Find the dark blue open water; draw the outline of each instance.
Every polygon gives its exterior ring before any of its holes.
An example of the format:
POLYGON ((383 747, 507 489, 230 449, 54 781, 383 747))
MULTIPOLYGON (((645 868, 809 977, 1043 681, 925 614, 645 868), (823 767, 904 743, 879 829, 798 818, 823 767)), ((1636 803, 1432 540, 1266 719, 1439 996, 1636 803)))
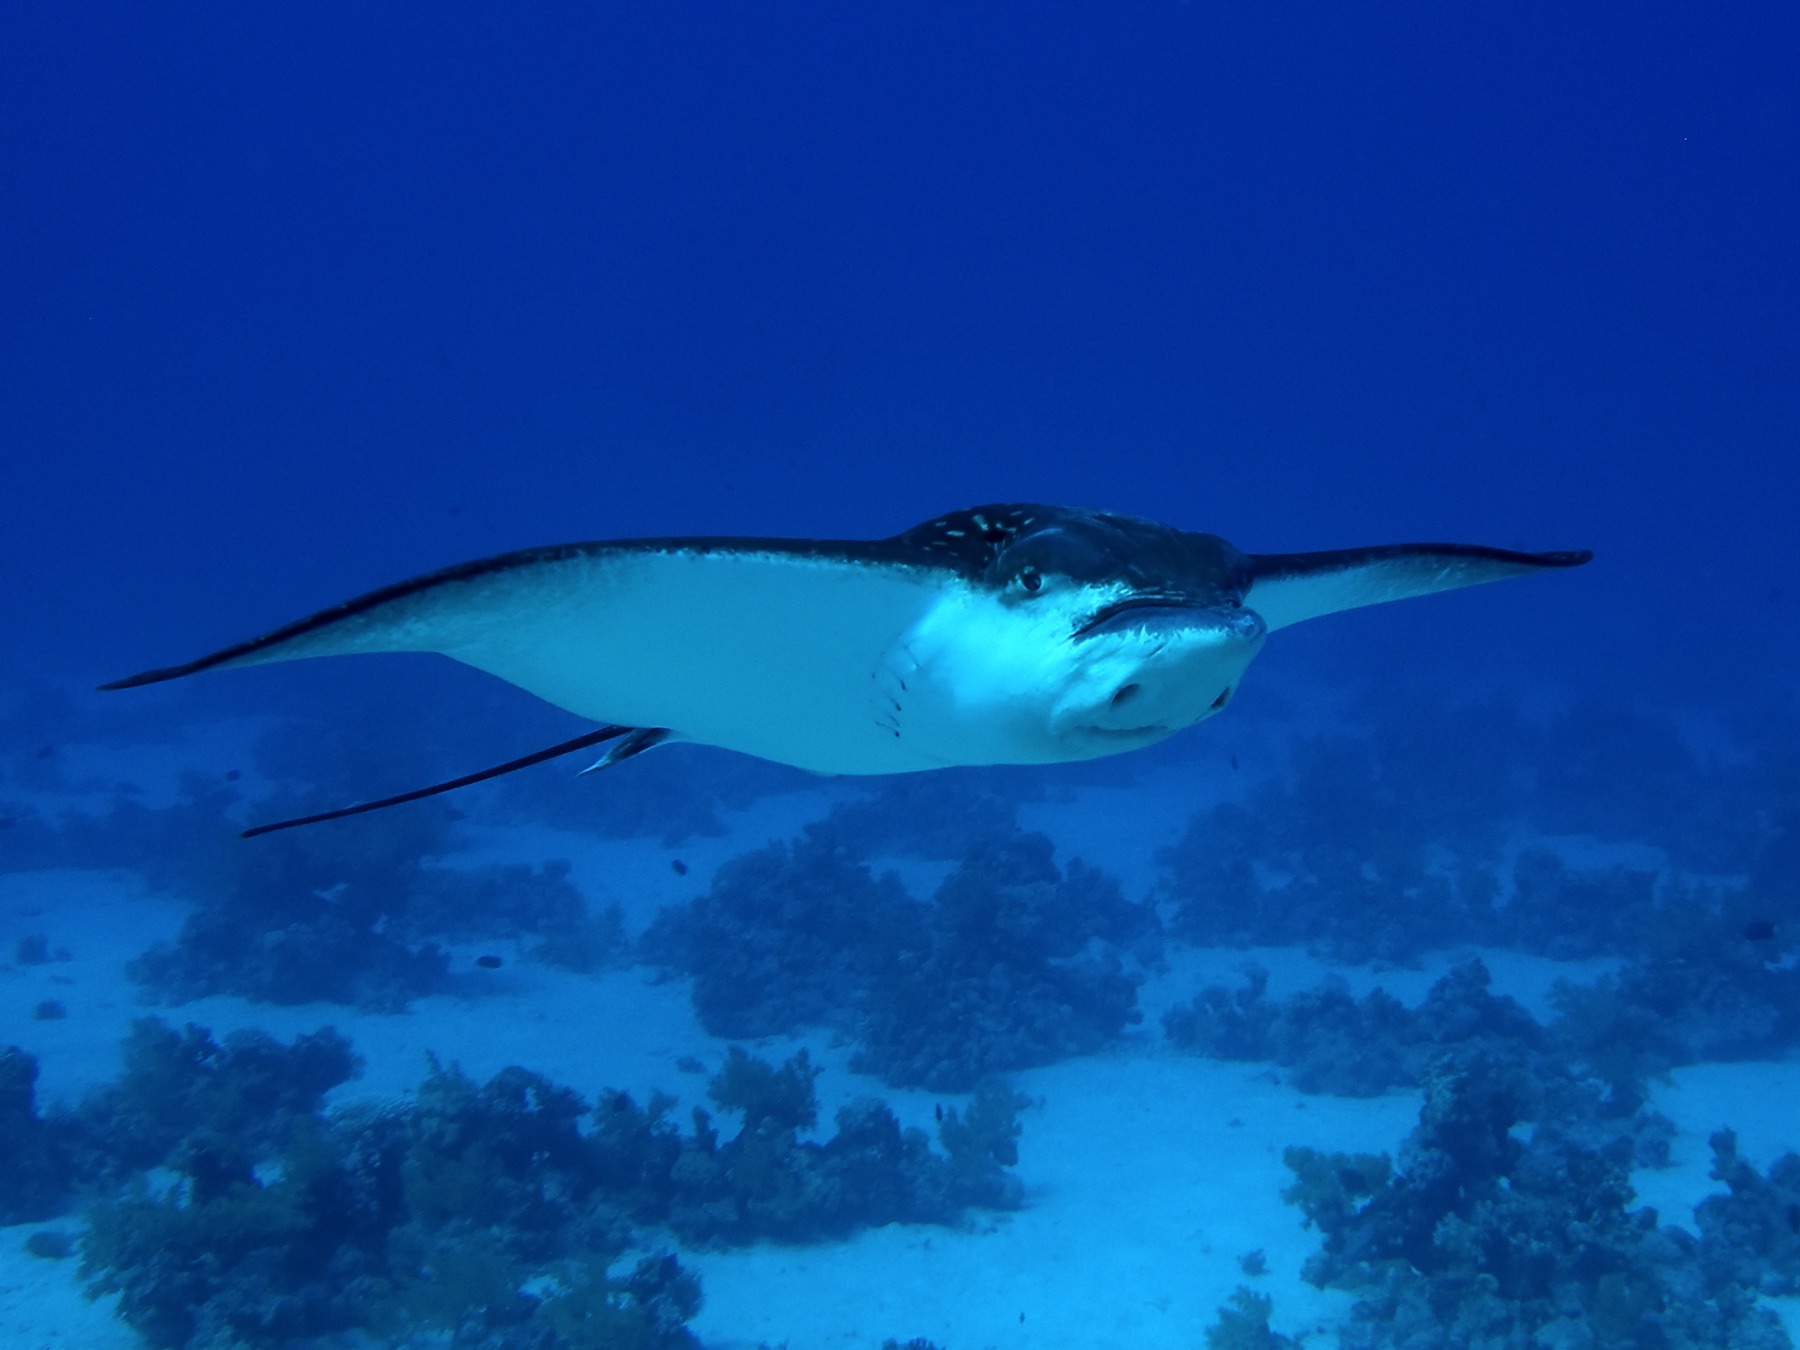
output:
MULTIPOLYGON (((451 563, 541 543, 654 535, 882 536, 961 505, 1032 500, 1120 511, 1279 552, 1428 539, 1597 553, 1587 569, 1338 618, 1276 636, 1226 718, 1133 761, 902 784, 841 847, 852 861, 934 860, 907 888, 938 938, 839 930, 822 910, 766 914, 705 865, 670 903, 710 894, 734 917, 610 966, 688 980, 714 1047, 771 1033, 864 1048, 868 1090, 969 1090, 903 994, 944 1009, 972 965, 937 880, 959 861, 1004 890, 1014 813, 1052 836, 1057 869, 1108 829, 1061 837, 1033 802, 1137 790, 1100 865, 1161 920, 1154 939, 1094 922, 1091 897, 1018 901, 1035 920, 985 918, 984 972, 1034 924, 1107 948, 1153 1013, 1131 1031, 1107 1021, 1095 985, 1039 984, 1029 998, 1099 1016, 1091 1036, 1021 1030, 977 1067, 1028 1072, 1079 1054, 1168 1056, 1160 1010, 1199 994, 1193 953, 1257 946, 1362 969, 1508 951, 1626 977, 1539 1054, 1620 1096, 1579 1110, 1546 1086, 1496 1106, 1502 1052, 1454 1060, 1465 1095, 1433 1097, 1421 1035, 1299 1015, 1231 1053, 1217 1006, 1199 1048, 1303 1080, 1320 1047, 1394 1035, 1403 1066, 1335 1086, 1412 1094, 1521 1138, 1586 1111, 1583 1158, 1617 1147, 1640 1104, 1618 1085, 1728 1063, 1788 1066, 1800 1042, 1800 552, 1800 17, 1788 4, 1592 5, 219 6, 14 8, 0 25, 0 869, 13 879, 0 911, 0 1040, 36 1057, 39 1093, 0 1102, 0 1142, 17 1155, 10 1248, 47 1223, 75 1235, 136 1176, 202 1230, 205 1166, 118 1142, 147 1129, 118 1102, 45 1124, 107 1075, 55 1067, 116 1043, 132 1012, 250 1027, 266 1006, 401 1007, 430 984, 290 989, 232 963, 317 920, 318 893, 394 886, 489 828, 581 830, 590 804, 607 838, 678 839, 811 781, 684 748, 579 784, 544 768, 529 787, 479 789, 429 828, 314 836, 303 857, 198 852, 197 836, 477 767, 581 729, 482 677, 389 658, 224 675, 147 694, 93 695, 94 683, 221 646, 364 590, 451 563), (82 958, 81 876, 104 872, 241 932, 179 977, 99 964, 53 987, 58 943, 82 958), (744 985, 791 980, 798 993, 742 1011, 744 985), (991 810, 995 833, 945 841, 932 832, 991 810), (766 939, 771 966, 707 965, 766 939), (1643 1051, 1609 1079, 1600 1046, 1643 1051), (707 980, 738 991, 708 1020, 707 980)), ((1465 1168, 1463 1201, 1397 1186, 1339 1236, 1388 1269, 1390 1303, 1344 1332, 1346 1344, 1777 1345, 1745 1309, 1800 1282, 1800 1177, 1749 1182, 1731 1242, 1688 1215, 1662 1215, 1715 1245, 1680 1259, 1612 1231, 1592 1263, 1520 1238, 1561 1281, 1514 1283, 1492 1198, 1580 1168, 1544 1140, 1525 1161, 1488 1159, 1393 1135, 1400 1178, 1465 1168), (1437 1324, 1394 1291, 1399 1269, 1467 1313, 1437 1324), (1455 1256, 1421 1246, 1447 1211, 1478 1235, 1455 1256), (1501 1281, 1478 1315, 1472 1270, 1501 1281)), ((277 1276, 203 1299, 128 1245, 89 1258, 137 1291, 150 1343, 199 1347, 217 1319, 246 1345, 437 1335, 467 1347, 681 1343, 677 1317, 639 1342, 504 1290, 448 1315, 351 1301, 310 1320, 277 1276)), ((403 925, 372 899, 320 951, 443 944, 511 942, 556 922, 492 896, 403 925)), ((432 1213, 495 1231, 520 1284, 578 1248, 613 1258, 628 1241, 456 1208, 432 1213)), ((213 1191, 267 1198, 296 1165, 270 1130, 220 1109, 215 1132, 236 1141, 213 1191)), ((608 1213, 646 1250, 706 1251, 718 1233, 615 1198, 608 1213)), ((21 1298, 105 1277, 34 1257, 17 1269, 21 1298)), ((576 872, 587 906, 624 894, 631 939, 659 906, 576 872)), ((768 886, 839 895, 826 862, 801 858, 768 886)), ((405 1259, 364 1231, 356 1278, 397 1280, 405 1259)), ((1706 1130, 1681 1119, 1675 1150, 1705 1183, 1706 1130)), ((974 1347, 976 1332, 893 1319, 890 1332, 974 1347)), ((1197 1346, 1206 1318, 1117 1336, 1197 1346)), ((732 824, 738 853, 782 831, 732 824)), ((751 1225, 757 1241, 827 1238, 751 1225)), ((825 784, 819 814, 861 790, 825 784)), ((707 1323, 709 1344, 754 1341, 707 1323)))

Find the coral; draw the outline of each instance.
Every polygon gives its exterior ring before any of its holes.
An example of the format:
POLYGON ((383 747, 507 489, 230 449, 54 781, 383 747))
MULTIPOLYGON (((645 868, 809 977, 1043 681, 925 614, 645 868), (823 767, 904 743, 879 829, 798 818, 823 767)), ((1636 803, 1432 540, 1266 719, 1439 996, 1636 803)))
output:
POLYGON ((57 1213, 72 1179, 72 1168, 65 1147, 36 1111, 34 1090, 39 1068, 36 1059, 15 1045, 0 1049, 0 1227, 44 1219, 57 1213))
POLYGON ((984 966, 952 956, 928 959, 902 969, 891 983, 871 991, 858 1026, 863 1042, 851 1065, 891 1083, 948 1092, 968 1090, 987 1075, 1050 1063, 1097 1051, 1140 1018, 1136 1005, 1136 983, 1114 955, 1032 967, 995 962, 984 966))
POLYGON ((953 1107, 945 1110, 939 1126, 939 1140, 952 1162, 963 1203, 995 1208, 1014 1208, 1022 1201, 1017 1180, 1005 1171, 1018 1163, 1019 1112, 1030 1104, 1029 1099, 996 1081, 988 1079, 978 1087, 964 1113, 953 1107))
POLYGON ((948 1091, 968 1090, 988 1075, 1094 1052, 1140 1018, 1136 1005, 1136 979, 1126 968, 1120 951, 1126 947, 1151 960, 1159 934, 1154 914, 1125 900, 1114 881, 1077 860, 1059 871, 1049 841, 1039 834, 1020 834, 990 842, 967 857, 942 883, 933 901, 925 950, 907 953, 887 981, 867 990, 854 1028, 863 1043, 852 1064, 894 1083, 948 1091))
POLYGON ((92 1294, 117 1293, 119 1314, 156 1350, 183 1350, 217 1343, 268 1347, 348 1329, 365 1320, 361 1305, 381 1265, 380 1232, 359 1232, 339 1220, 333 1204, 339 1163, 324 1142, 315 1157, 288 1156, 281 1177, 264 1185, 244 1166, 223 1165, 212 1148, 187 1149, 176 1161, 186 1171, 176 1185, 159 1195, 140 1180, 123 1198, 104 1202, 90 1210, 81 1270, 92 1294))
POLYGON ((814 1084, 820 1070, 812 1068, 807 1050, 803 1049, 778 1069, 749 1055, 741 1046, 732 1045, 725 1064, 709 1085, 708 1096, 721 1109, 741 1115, 747 1130, 760 1130, 766 1125, 797 1132, 812 1128, 817 1119, 817 1102, 814 1084))
POLYGON ((1655 899, 1656 873, 1619 866, 1578 872, 1549 850, 1530 849, 1520 854, 1513 865, 1511 893, 1499 918, 1510 946, 1565 960, 1639 949, 1644 935, 1652 930, 1658 918, 1655 899))
POLYGON ((957 861, 989 840, 1015 833, 1019 796, 1030 785, 1016 776, 1001 776, 991 770, 952 770, 932 775, 899 775, 873 780, 835 805, 818 827, 839 847, 858 857, 898 854, 941 861, 957 861))
POLYGON ((1595 1148, 1629 1137, 1636 1166, 1666 1166, 1674 1124, 1648 1107, 1647 1077, 1664 1061, 1646 1059, 1644 1028, 1636 1018, 1622 1019, 1622 1006, 1605 986, 1560 986, 1557 995, 1566 1015, 1546 1030, 1513 999, 1491 993, 1489 972, 1478 959, 1461 963, 1436 982, 1418 1008, 1409 1010, 1379 988, 1357 1001, 1337 979, 1278 1001, 1267 998, 1267 973, 1254 965, 1245 969, 1246 984, 1234 990, 1214 985, 1165 1014, 1165 1031, 1178 1046, 1226 1060, 1270 1060, 1290 1070, 1290 1083, 1302 1092, 1364 1097, 1425 1083, 1433 1074, 1476 1063, 1505 1068, 1521 1086, 1530 1119, 1555 1120, 1569 1138, 1595 1148))
POLYGON ((454 1066, 447 1069, 433 1061, 409 1123, 409 1147, 401 1173, 408 1214, 429 1231, 461 1223, 503 1234, 506 1251, 516 1259, 542 1261, 564 1254, 565 1234, 600 1181, 595 1160, 578 1124, 589 1107, 579 1094, 520 1067, 507 1067, 479 1086, 454 1066))
MULTIPOLYGON (((126 971, 157 999, 178 1004, 220 992, 283 1005, 323 1001, 391 1011, 443 986, 449 965, 439 941, 511 938, 529 934, 585 952, 588 965, 608 959, 609 935, 590 918, 565 861, 550 861, 538 866, 451 867, 427 862, 451 851, 453 813, 438 801, 334 823, 329 829, 289 831, 245 843, 236 838, 230 817, 242 808, 234 787, 187 774, 175 803, 155 809, 120 796, 104 816, 68 816, 55 833, 56 849, 83 866, 130 866, 152 886, 195 902, 175 941, 157 944, 129 964, 126 971)), ((329 795, 284 791, 258 805, 258 816, 280 818, 341 803, 329 795)))
POLYGON ((410 1220, 388 1231, 384 1256, 390 1279, 374 1286, 364 1316, 370 1329, 390 1345, 441 1344, 441 1333, 449 1333, 449 1343, 504 1347, 554 1344, 551 1333, 535 1318, 539 1301, 524 1290, 528 1282, 551 1278, 518 1259, 508 1246, 505 1233, 458 1220, 437 1227, 410 1220))
POLYGON ((85 1153, 84 1175, 106 1175, 161 1165, 189 1134, 202 1126, 234 1140, 255 1159, 284 1145, 299 1123, 315 1116, 326 1093, 360 1073, 361 1061, 345 1038, 330 1027, 299 1036, 286 1046, 257 1030, 234 1031, 220 1044, 203 1028, 190 1023, 178 1031, 154 1017, 137 1019, 123 1048, 124 1072, 114 1083, 87 1097, 68 1118, 70 1127, 85 1153))
POLYGON ((683 1177, 681 1167, 684 1150, 710 1152, 716 1148, 716 1136, 710 1132, 705 1111, 695 1108, 695 1136, 687 1141, 669 1115, 677 1100, 660 1092, 653 1095, 647 1107, 640 1107, 628 1092, 603 1089, 591 1113, 586 1137, 598 1183, 623 1212, 648 1221, 659 1221, 670 1212, 683 1177))
POLYGON ((173 944, 158 944, 127 965, 128 973, 163 1000, 179 1003, 220 991, 281 1005, 323 1001, 391 1011, 443 986, 449 960, 435 939, 471 940, 541 934, 547 942, 585 945, 596 962, 602 938, 569 876, 569 863, 555 859, 539 866, 426 866, 422 849, 443 846, 427 829, 415 826, 389 834, 373 834, 347 848, 318 851, 306 830, 277 835, 243 848, 241 858, 208 890, 173 944))
POLYGON ((542 1319, 569 1350, 680 1350, 700 1344, 684 1324, 701 1310, 702 1297, 699 1279, 682 1267, 674 1254, 660 1253, 642 1257, 623 1281, 608 1275, 604 1267, 592 1262, 570 1266, 543 1304, 542 1319))
POLYGON ((1013 965, 1028 966, 1076 957, 1093 942, 1106 943, 1127 951, 1146 943, 1152 956, 1160 927, 1153 910, 1126 900, 1116 880, 1075 858, 1059 871, 1053 842, 1041 833, 1014 832, 990 837, 967 851, 933 897, 934 925, 941 939, 937 946, 1006 957, 1013 965))
POLYGON ((1446 709, 1399 703, 1380 710, 1367 734, 1321 736, 1293 743, 1291 770, 1194 816, 1182 837, 1159 853, 1158 903, 1168 907, 1171 934, 1207 946, 1300 945, 1327 959, 1406 961, 1447 945, 1479 940, 1559 956, 1640 955, 1654 939, 1664 911, 1652 872, 1641 868, 1578 869, 1541 848, 1515 859, 1507 888, 1498 882, 1507 832, 1589 836, 1655 846, 1677 867, 1712 874, 1751 873, 1745 894, 1778 923, 1795 917, 1793 885, 1759 877, 1797 875, 1778 823, 1796 810, 1790 778, 1766 734, 1746 738, 1752 763, 1704 762, 1687 748, 1674 722, 1615 708, 1585 707, 1549 721, 1532 721, 1507 704, 1446 709))
POLYGON ((1323 1247, 1306 1264, 1307 1279, 1352 1290, 1361 1296, 1340 1341, 1350 1347, 1446 1345, 1779 1346, 1788 1344, 1772 1314, 1755 1306, 1751 1290, 1718 1275, 1707 1250, 1678 1229, 1660 1227, 1652 1210, 1631 1210, 1629 1140, 1596 1151, 1543 1124, 1522 1140, 1516 1133, 1529 1092, 1514 1068, 1475 1061, 1431 1078, 1419 1122, 1391 1169, 1386 1159, 1287 1150, 1296 1182, 1284 1193, 1324 1235, 1323 1247))
POLYGON ((233 785, 190 771, 180 774, 177 799, 166 807, 148 807, 130 788, 115 792, 104 812, 65 812, 54 820, 44 815, 21 815, 9 833, 6 866, 128 868, 139 873, 153 889, 194 893, 205 888, 230 864, 228 851, 234 836, 225 816, 240 800, 233 785))
POLYGON ((239 876, 230 890, 205 903, 187 920, 174 947, 156 947, 136 960, 128 971, 163 997, 179 1002, 220 989, 276 1003, 327 1001, 391 1010, 441 986, 449 962, 433 939, 469 940, 539 934, 549 937, 591 938, 585 902, 569 880, 569 863, 553 860, 535 869, 523 866, 446 867, 424 865, 423 855, 397 845, 417 833, 409 831, 387 848, 315 857, 304 846, 284 855, 287 844, 257 840, 258 852, 268 846, 267 866, 239 876))
POLYGON ((1800 1156, 1788 1151, 1775 1160, 1765 1173, 1759 1173, 1738 1155, 1735 1131, 1721 1130, 1711 1137, 1713 1179, 1725 1183, 1728 1192, 1709 1196, 1695 1209, 1698 1228, 1706 1242, 1708 1262, 1717 1275, 1764 1294, 1789 1295, 1800 1293, 1800 1156))
POLYGON ((1467 937, 1480 928, 1492 898, 1492 885, 1481 864, 1494 845, 1490 839, 1465 840, 1455 868, 1432 865, 1428 843, 1442 850, 1459 818, 1446 815, 1441 802, 1382 764, 1382 739, 1341 736, 1306 739, 1295 746, 1292 780, 1259 783, 1244 802, 1224 802, 1193 817, 1182 837, 1156 855, 1162 871, 1156 899, 1172 908, 1171 933, 1194 942, 1223 946, 1304 945, 1323 957, 1340 961, 1403 960, 1467 937))
POLYGON ((1290 1146, 1283 1151, 1283 1162, 1295 1175, 1295 1181, 1281 1193, 1284 1200, 1300 1207, 1308 1223, 1326 1233, 1328 1242, 1358 1215, 1369 1198, 1384 1191, 1392 1175, 1392 1162, 1386 1155, 1326 1153, 1304 1146, 1290 1146))
POLYGON ((1298 1344, 1291 1338, 1271 1331, 1268 1324, 1273 1310, 1273 1299, 1240 1286, 1233 1293, 1230 1305, 1220 1308, 1217 1319, 1206 1331, 1207 1350, 1285 1350, 1298 1344))
MULTIPOLYGON (((406 904, 421 880, 422 859, 448 849, 448 808, 434 804, 335 823, 330 830, 283 832, 246 845, 232 837, 224 814, 236 800, 225 792, 197 785, 167 812, 147 812, 156 834, 185 830, 193 840, 188 852, 172 854, 165 843, 145 844, 138 864, 153 866, 148 881, 197 902, 174 943, 153 946, 126 969, 156 997, 176 1004, 220 992, 279 1004, 328 1001, 381 1009, 401 1008, 413 997, 440 987, 448 960, 436 946, 404 940, 406 904)), ((273 816, 295 815, 334 804, 317 796, 284 796, 263 804, 273 816)))
POLYGON ((1593 1061, 1608 1060, 1643 1077, 1670 1067, 1705 1060, 1735 1060, 1779 1055, 1800 1040, 1800 967, 1771 963, 1759 945, 1711 917, 1690 912, 1664 915, 1658 952, 1635 961, 1585 987, 1559 985, 1554 994, 1560 1016, 1552 1030, 1593 1061))
POLYGON ((197 1026, 178 1033, 147 1019, 133 1035, 125 1078, 85 1109, 130 1150, 133 1173, 89 1211, 82 1271, 92 1293, 118 1293, 120 1313, 153 1347, 187 1350, 222 1344, 270 1349, 357 1329, 396 1344, 426 1328, 489 1350, 683 1350, 696 1344, 684 1325, 699 1307, 699 1283, 671 1254, 646 1255, 622 1276, 611 1268, 634 1244, 633 1222, 662 1226, 690 1242, 808 1241, 889 1222, 953 1222, 971 1205, 1016 1204, 1016 1098, 995 1087, 946 1122, 944 1155, 879 1102, 857 1101, 839 1112, 831 1139, 802 1139, 816 1118, 815 1070, 804 1052, 776 1067, 735 1049, 711 1084, 710 1099, 740 1122, 729 1140, 697 1109, 688 1135, 670 1117, 674 1099, 657 1095, 642 1109, 625 1092, 606 1092, 592 1109, 577 1092, 515 1065, 481 1083, 436 1062, 410 1102, 320 1114, 318 1095, 353 1063, 347 1044, 325 1032, 285 1048, 263 1037, 228 1037, 222 1047, 197 1026))
POLYGON ((1022 1102, 1005 1088, 989 1084, 971 1103, 967 1117, 946 1111, 939 1135, 948 1156, 934 1154, 923 1131, 903 1128, 883 1102, 859 1100, 837 1112, 835 1135, 819 1144, 798 1137, 816 1115, 812 1069, 804 1051, 776 1070, 734 1048, 726 1067, 713 1081, 709 1095, 721 1108, 744 1116, 735 1136, 722 1141, 704 1112, 696 1112, 696 1128, 671 1170, 669 1225, 687 1241, 734 1243, 769 1236, 791 1241, 812 1240, 894 1222, 950 1222, 969 1207, 1008 1208, 1018 1205, 1021 1191, 1006 1169, 1017 1163, 1017 1111, 1022 1102))
MULTIPOLYGON (((529 1333, 545 1346, 689 1347, 684 1321, 698 1306, 698 1284, 670 1258, 645 1261, 623 1280, 605 1274, 629 1236, 609 1207, 593 1200, 601 1181, 599 1160, 578 1124, 587 1107, 579 1096, 523 1069, 507 1069, 482 1086, 436 1065, 411 1107, 357 1110, 326 1121, 315 1109, 297 1122, 280 1099, 187 1089, 192 1127, 163 1160, 177 1179, 159 1192, 140 1179, 90 1211, 82 1269, 93 1293, 117 1292, 122 1316, 152 1345, 176 1350, 218 1343, 270 1348, 360 1327, 393 1333, 430 1325, 456 1333, 458 1345, 529 1333), (270 1167, 256 1167, 245 1140, 286 1137, 270 1167), (542 1300, 523 1291, 535 1273, 560 1279, 556 1292, 542 1300)), ((211 1041, 194 1028, 183 1044, 205 1048, 211 1041)))
POLYGON ((1049 839, 1019 832, 981 844, 944 880, 930 906, 910 899, 892 874, 877 878, 841 846, 830 828, 814 825, 800 841, 778 843, 732 860, 719 870, 707 895, 658 915, 642 945, 651 959, 694 976, 694 1004, 708 1030, 723 1036, 754 1037, 828 1025, 862 1041, 853 1063, 894 1083, 966 1091, 986 1075, 1094 1051, 1136 1020, 1136 980, 1126 972, 1122 951, 1153 960, 1159 932, 1149 908, 1127 902, 1113 880, 1077 861, 1059 870, 1049 839))
POLYGON ((1447 1053, 1465 1055, 1480 1051, 1517 1057, 1533 1055, 1543 1041, 1540 1027, 1514 1000, 1490 993, 1490 973, 1478 959, 1459 964, 1435 983, 1418 1010, 1410 1010, 1380 988, 1358 1001, 1336 978, 1278 1002, 1267 998, 1267 972, 1253 965, 1245 968, 1246 984, 1235 991, 1211 985, 1189 1003, 1172 1008, 1163 1019, 1168 1038, 1184 1048, 1228 1060, 1269 1060, 1292 1070, 1292 1082, 1302 1092, 1367 1097, 1419 1082, 1428 1062, 1447 1053))
POLYGON ((377 1011, 398 1011, 417 997, 441 988, 449 965, 448 955, 432 943, 412 948, 378 931, 376 919, 339 907, 337 894, 314 895, 310 913, 285 925, 268 927, 234 912, 209 907, 198 910, 185 921, 175 944, 156 944, 126 965, 126 973, 156 999, 177 1005, 222 992, 257 1001, 284 1005, 330 1002, 377 1011))
POLYGON ((1359 1002, 1338 979, 1278 1003, 1266 999, 1267 972, 1253 965, 1246 970, 1247 984, 1234 992, 1212 985, 1187 1004, 1165 1013, 1164 1026, 1169 1039, 1183 1048, 1225 1060, 1269 1060, 1292 1069, 1292 1083, 1303 1092, 1370 1097, 1416 1080, 1419 1035, 1414 1017, 1396 1000, 1378 989, 1359 1002))
POLYGON ((707 893, 691 902, 662 910, 643 939, 643 951, 653 960, 694 975, 693 1001, 704 1025, 716 1036, 753 1038, 836 1021, 867 987, 883 980, 925 941, 923 908, 908 898, 894 875, 874 876, 822 831, 813 828, 799 841, 776 843, 730 860, 719 869, 707 893))

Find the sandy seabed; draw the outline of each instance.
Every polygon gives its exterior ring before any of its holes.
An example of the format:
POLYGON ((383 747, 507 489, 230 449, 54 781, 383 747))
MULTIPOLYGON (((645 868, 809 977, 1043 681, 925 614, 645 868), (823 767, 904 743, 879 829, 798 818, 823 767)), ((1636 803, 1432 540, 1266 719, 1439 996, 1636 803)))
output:
MULTIPOLYGON (((1014 1076, 1035 1105, 1024 1114, 1019 1168, 1027 1203, 1015 1214, 974 1213, 962 1228, 890 1226, 820 1247, 772 1246, 683 1256, 704 1282, 705 1305, 692 1327, 708 1347, 878 1347, 884 1338, 926 1337, 950 1350, 1008 1347, 1200 1347, 1218 1308, 1241 1283, 1274 1296, 1277 1331, 1327 1334, 1349 1298, 1305 1284, 1299 1272, 1318 1241, 1279 1195, 1292 1178, 1280 1159, 1286 1145, 1391 1153, 1416 1121, 1418 1093, 1354 1100, 1300 1095, 1267 1066, 1217 1063, 1177 1053, 1161 1039, 1160 1012, 1254 958, 1270 970, 1275 995, 1312 984, 1326 969, 1296 951, 1184 951, 1142 992, 1145 1022, 1110 1052, 1014 1076), (1267 1273, 1249 1278, 1240 1258, 1261 1251, 1267 1273)), ((39 966, 0 966, 0 1038, 40 1058, 39 1104, 70 1100, 114 1076, 131 1019, 151 1013, 215 1031, 257 1026, 282 1039, 331 1024, 350 1036, 368 1068, 334 1095, 333 1103, 410 1093, 433 1053, 481 1079, 515 1062, 593 1096, 600 1088, 661 1089, 698 1103, 707 1079, 676 1064, 686 1056, 713 1070, 725 1047, 697 1025, 683 980, 656 982, 642 969, 582 977, 515 960, 505 944, 455 949, 456 988, 392 1016, 329 1006, 273 1008, 217 997, 172 1009, 144 1007, 121 969, 126 960, 177 931, 186 907, 125 874, 65 871, 0 875, 0 953, 39 931, 71 958, 39 966), (66 1019, 36 1022, 30 1010, 47 998, 66 1005, 66 1019), (488 952, 510 958, 495 972, 473 964, 488 952)), ((671 850, 652 840, 608 840, 532 827, 482 833, 461 861, 567 860, 592 904, 619 903, 636 929, 662 904, 703 890, 720 862, 824 814, 828 791, 764 800, 735 818, 729 836, 684 843, 685 877, 669 868, 671 850)), ((1710 1192, 1708 1135, 1728 1123, 1757 1167, 1800 1142, 1800 1063, 1786 1061, 1683 1069, 1655 1090, 1654 1104, 1678 1124, 1674 1167, 1635 1176, 1640 1198, 1673 1223, 1692 1224, 1692 1206, 1710 1192)), ((75 1261, 47 1261, 25 1253, 24 1238, 42 1228, 74 1229, 76 1218, 0 1231, 0 1346, 125 1350, 140 1343, 109 1306, 82 1294, 75 1261)), ((1153 851, 1176 834, 1195 803, 1151 784, 1140 790, 1092 789, 1024 809, 1023 823, 1119 877, 1133 897, 1149 889, 1153 851)), ((824 1071, 818 1082, 822 1122, 853 1097, 881 1096, 905 1122, 930 1129, 941 1095, 892 1089, 846 1069, 847 1048, 822 1037, 756 1042, 757 1054, 779 1060, 804 1042, 824 1071)), ((1485 951, 1497 992, 1511 993, 1540 1015, 1555 977, 1591 978, 1594 970, 1485 951)), ((1377 982, 1411 1002, 1458 956, 1455 952, 1411 972, 1340 971, 1359 992, 1377 982)), ((895 861, 914 893, 924 893, 942 870, 895 861)), ((1794 1334, 1800 1321, 1785 1299, 1776 1305, 1794 1334)))

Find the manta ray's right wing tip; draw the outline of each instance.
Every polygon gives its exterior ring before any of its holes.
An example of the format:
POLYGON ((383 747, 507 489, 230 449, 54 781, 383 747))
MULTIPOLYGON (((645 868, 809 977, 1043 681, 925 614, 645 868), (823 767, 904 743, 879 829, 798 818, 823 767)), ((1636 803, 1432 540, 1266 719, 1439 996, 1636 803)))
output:
POLYGON ((1251 583, 1245 603, 1258 610, 1271 630, 1331 613, 1469 586, 1545 570, 1580 566, 1593 560, 1591 549, 1534 552, 1452 543, 1417 543, 1303 553, 1249 555, 1251 583))
POLYGON ((135 688, 168 681, 190 674, 204 667, 199 663, 188 663, 180 665, 150 669, 96 686, 97 691, 106 692, 135 688))

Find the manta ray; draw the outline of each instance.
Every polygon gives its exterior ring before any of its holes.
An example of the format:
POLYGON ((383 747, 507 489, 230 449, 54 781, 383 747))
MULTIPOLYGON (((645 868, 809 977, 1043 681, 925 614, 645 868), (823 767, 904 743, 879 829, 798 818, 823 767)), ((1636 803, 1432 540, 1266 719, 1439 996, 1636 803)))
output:
POLYGON ((137 687, 216 669, 354 653, 434 652, 498 677, 600 726, 564 743, 440 785, 246 831, 253 835, 411 801, 603 743, 600 769, 672 740, 714 745, 824 774, 889 774, 967 765, 1046 764, 1118 754, 1154 744, 1225 709, 1268 633, 1320 615, 1588 562, 1589 551, 1527 553, 1467 544, 1405 544, 1309 553, 1246 554, 1221 538, 1105 511, 1009 503, 954 511, 877 541, 703 537, 588 542, 505 553, 390 585, 203 657, 102 685, 106 690, 137 687))

